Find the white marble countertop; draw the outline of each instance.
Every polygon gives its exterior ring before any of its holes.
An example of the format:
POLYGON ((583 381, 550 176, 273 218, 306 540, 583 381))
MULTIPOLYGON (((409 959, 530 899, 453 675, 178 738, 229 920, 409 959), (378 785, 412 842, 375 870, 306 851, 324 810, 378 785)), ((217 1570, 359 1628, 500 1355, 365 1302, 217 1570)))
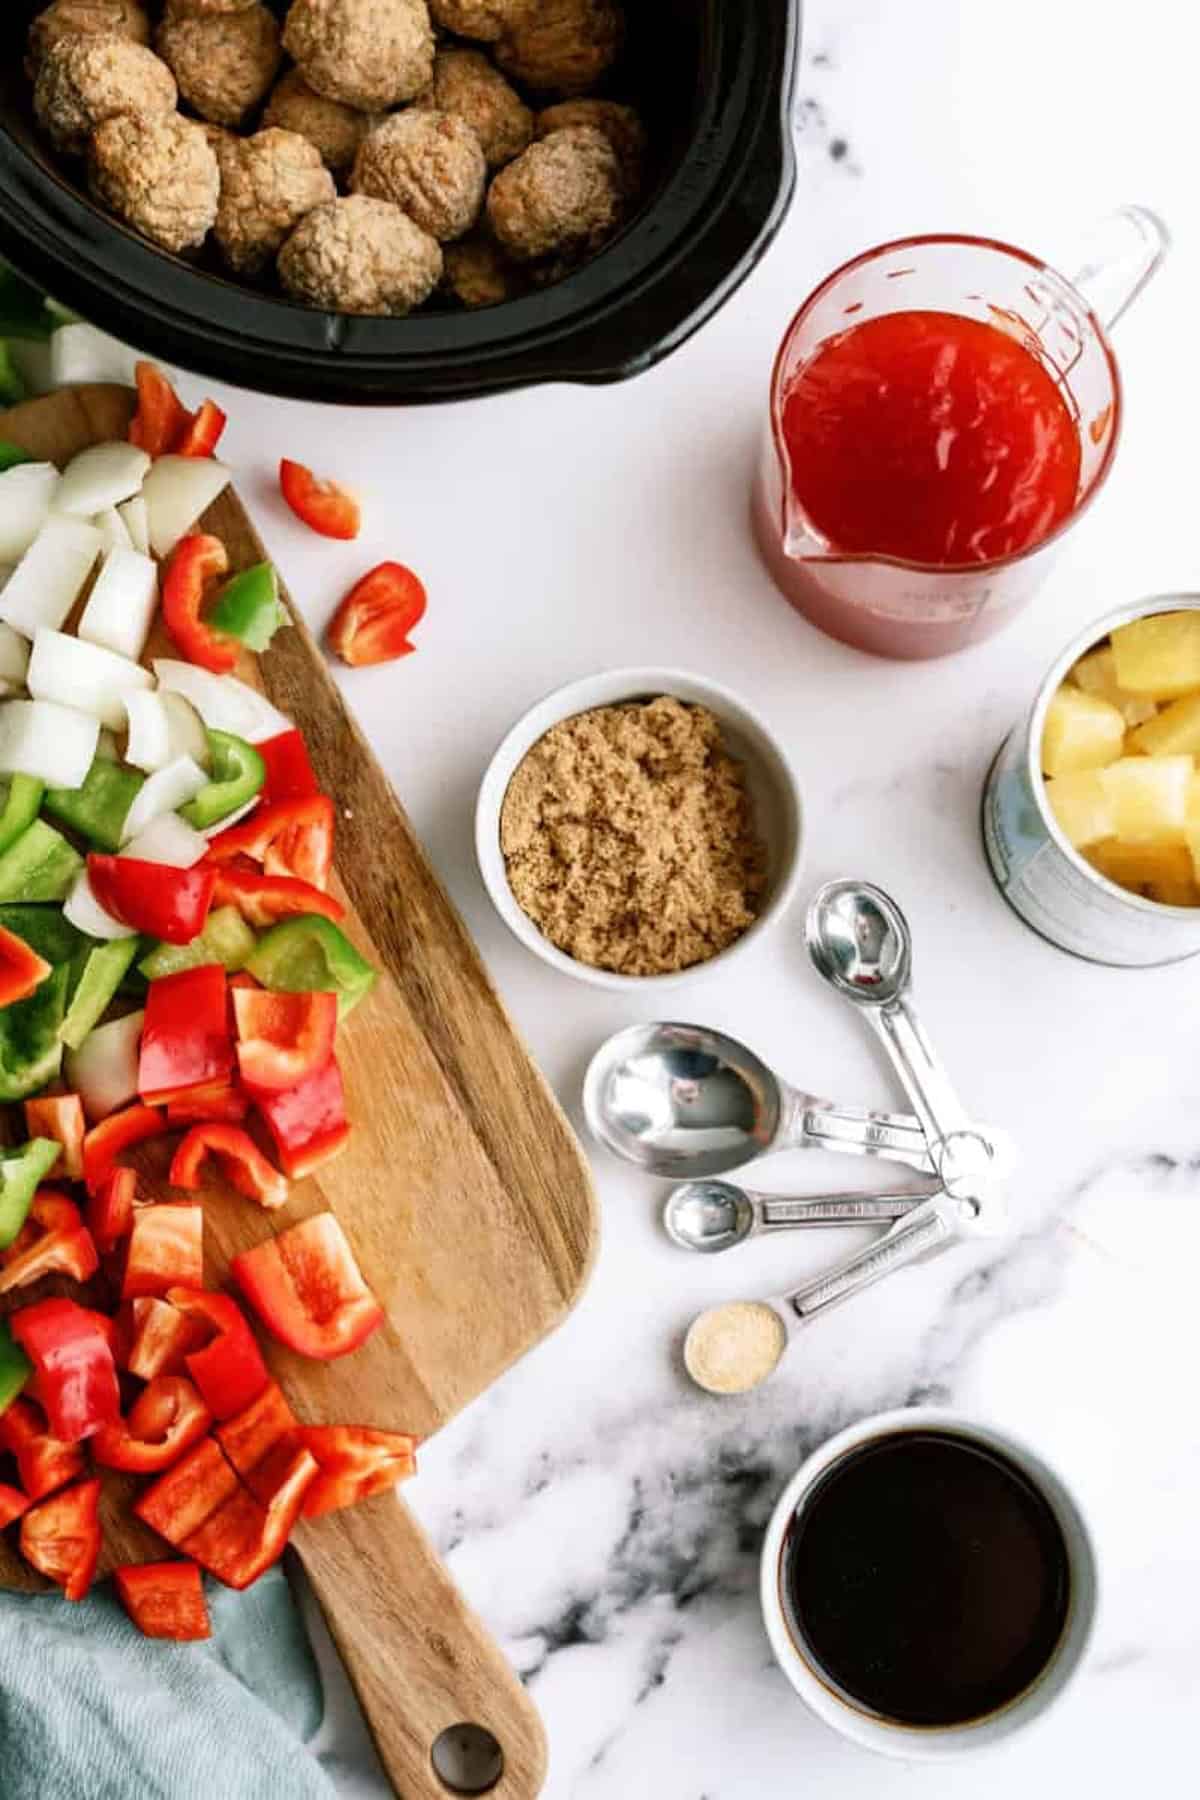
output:
MULTIPOLYGON (((896 892, 916 930, 918 992, 929 1028, 969 1103, 1016 1134, 1024 1154, 1012 1242, 935 1259, 822 1321, 759 1397, 729 1402, 698 1397, 675 1363, 680 1329, 705 1302, 778 1289, 849 1245, 844 1235, 757 1243, 726 1259, 688 1260, 657 1229, 658 1185, 596 1153, 604 1242, 592 1285, 570 1321, 428 1446, 409 1496, 469 1597, 527 1677, 550 1731, 550 1800, 753 1800, 770 1792, 858 1800, 903 1790, 930 1799, 1086 1791, 1092 1800, 1192 1792, 1193 1713, 1200 1686, 1200 1453, 1189 1255, 1200 1253, 1200 1080, 1194 1020, 1200 965, 1135 975, 1083 966, 1026 932, 994 891, 980 851, 977 810, 985 767, 1057 649, 1089 618, 1132 596, 1199 585, 1193 426, 1200 256, 1193 157, 1183 154, 1198 45, 1174 0, 1147 0, 1119 27, 1090 1, 816 0, 808 6, 798 114, 801 172, 791 217, 762 266, 724 311, 674 358, 634 383, 605 390, 545 389, 439 410, 360 414, 230 395, 229 452, 297 599, 318 626, 347 581, 380 555, 408 560, 426 577, 432 601, 416 657, 343 684, 540 1062, 575 1118, 581 1071, 598 1041, 653 1007, 566 982, 511 941, 484 898, 469 850, 473 793, 489 753, 518 712, 553 685, 605 666, 657 661, 717 676, 752 701, 784 739, 802 776, 807 813, 803 894, 834 873, 860 872, 896 892), (794 307, 826 271, 860 248, 910 230, 986 231, 1066 261, 1075 228, 1123 199, 1155 206, 1177 236, 1172 259, 1117 333, 1128 399, 1125 437, 1108 490, 1074 535, 1034 609, 1001 639, 943 664, 874 663, 820 637, 781 603, 757 562, 745 523, 748 471, 774 348, 794 307), (758 1537, 775 1495, 810 1445, 866 1412, 931 1396, 1003 1422, 1035 1443, 1071 1480, 1093 1521, 1103 1560, 1104 1610, 1087 1675, 1043 1727, 966 1770, 885 1764, 842 1743, 806 1713, 770 1660, 755 1596, 758 1537), (355 547, 320 546, 284 515, 271 475, 281 451, 313 461, 369 495, 367 534, 355 547)), ((729 1029, 804 1084, 851 1102, 899 1105, 896 1088, 863 1032, 808 970, 795 915, 728 974, 700 975, 670 999, 671 1012, 729 1029)), ((863 1178, 847 1159, 792 1156, 769 1165, 763 1185, 813 1189, 863 1178)), ((381 1794, 368 1772, 338 1764, 346 1795, 381 1794)))

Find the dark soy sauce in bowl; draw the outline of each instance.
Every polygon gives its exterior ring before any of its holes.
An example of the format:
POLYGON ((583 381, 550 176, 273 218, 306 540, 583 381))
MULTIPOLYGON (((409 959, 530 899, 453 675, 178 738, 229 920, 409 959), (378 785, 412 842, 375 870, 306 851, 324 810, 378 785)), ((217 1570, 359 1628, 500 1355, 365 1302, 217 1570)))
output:
POLYGON ((1044 1670, 1064 1634, 1070 1602, 1070 1557, 1062 1529, 1047 1499, 1016 1464, 978 1441, 947 1431, 913 1429, 894 1433, 852 1452, 829 1469, 803 1503, 785 1541, 782 1577, 790 1625, 801 1651, 823 1680, 851 1705, 884 1720, 926 1729, 960 1725, 983 1718, 1018 1698, 1044 1670))

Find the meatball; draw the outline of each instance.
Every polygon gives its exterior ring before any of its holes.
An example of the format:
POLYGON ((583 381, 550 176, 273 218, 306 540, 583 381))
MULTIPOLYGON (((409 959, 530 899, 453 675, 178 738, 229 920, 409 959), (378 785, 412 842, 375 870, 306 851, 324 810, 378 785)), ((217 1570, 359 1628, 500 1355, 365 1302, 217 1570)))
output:
POLYGON ((293 0, 284 29, 284 44, 310 87, 323 96, 366 111, 380 111, 411 98, 429 83, 432 72, 434 41, 426 0, 293 0))
POLYGON ((541 0, 537 6, 502 35, 495 47, 496 62, 505 73, 538 91, 557 92, 565 96, 579 95, 593 87, 613 64, 623 44, 624 17, 616 0, 541 0))
POLYGON ((336 186, 316 147, 305 138, 288 130, 269 128, 245 139, 233 139, 218 155, 221 171, 221 191, 213 236, 224 260, 235 273, 252 276, 261 273, 270 263, 292 229, 313 208, 336 198, 336 186))
POLYGON ((349 169, 363 137, 376 121, 372 116, 316 94, 307 83, 299 70, 293 69, 284 75, 273 90, 263 115, 263 126, 276 126, 303 136, 318 149, 327 167, 337 175, 349 169))
POLYGON ((620 166, 626 198, 633 198, 641 189, 647 145, 647 133, 639 114, 630 106, 603 99, 577 99, 558 103, 538 113, 535 123, 536 135, 540 140, 555 131, 580 126, 591 126, 601 131, 611 144, 620 166))
POLYGON ((436 25, 461 37, 479 41, 493 42, 512 29, 539 4, 539 0, 429 0, 430 10, 436 25))
POLYGON ((533 116, 514 89, 481 52, 451 48, 435 55, 432 84, 412 103, 417 109, 442 111, 462 119, 477 135, 489 167, 501 167, 527 147, 533 136, 533 116))
POLYGON ((195 16, 200 17, 234 13, 247 10, 255 4, 257 0, 168 0, 169 11, 177 16, 195 16))
POLYGON ((440 281, 443 259, 439 244, 392 203, 365 195, 350 195, 314 208, 294 229, 279 254, 277 267, 284 287, 294 297, 327 310, 359 314, 401 316, 426 299, 440 281))
POLYGON ((486 181, 486 162, 476 135, 461 119, 442 112, 409 110, 389 116, 365 138, 355 159, 350 191, 387 200, 400 207, 420 227, 441 242, 461 237, 477 220, 483 204, 486 181))
POLYGON ((216 218, 220 181, 217 157, 199 126, 173 113, 123 114, 102 122, 91 135, 88 158, 90 185, 95 196, 137 231, 166 249, 178 252, 201 244, 216 218))
POLYGON ((607 137, 592 126, 557 131, 531 146, 494 178, 485 207, 489 226, 502 248, 515 259, 524 262, 589 252, 597 248, 619 223, 622 207, 622 182, 617 158, 607 137))
POLYGON ((55 0, 52 4, 34 18, 29 28, 26 70, 31 79, 35 79, 44 57, 52 46, 66 36, 117 34, 144 45, 150 43, 150 25, 142 0, 55 0))
POLYGON ((174 112, 177 99, 176 85, 169 69, 150 49, 121 35, 63 37, 45 55, 34 90, 35 117, 55 148, 65 154, 82 155, 95 125, 124 112, 174 112))
POLYGON ((181 13, 172 4, 155 39, 157 50, 175 74, 182 98, 206 120, 236 129, 267 93, 273 81, 281 59, 278 24, 267 7, 258 1, 239 12, 199 16, 181 13))
POLYGON ((465 308, 477 309, 499 304, 518 295, 523 286, 519 273, 506 259, 496 242, 480 231, 445 247, 443 288, 465 308))

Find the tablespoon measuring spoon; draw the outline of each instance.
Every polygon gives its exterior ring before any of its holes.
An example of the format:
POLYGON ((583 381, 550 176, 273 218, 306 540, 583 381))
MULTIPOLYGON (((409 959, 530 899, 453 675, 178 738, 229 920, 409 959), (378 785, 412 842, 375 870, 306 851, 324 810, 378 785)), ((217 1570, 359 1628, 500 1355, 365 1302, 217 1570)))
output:
POLYGON ((927 1196, 920 1193, 812 1196, 803 1199, 769 1195, 719 1180, 706 1179, 681 1184, 666 1197, 662 1217, 665 1232, 679 1248, 709 1254, 728 1250, 754 1236, 785 1230, 823 1226, 890 1223, 905 1216, 927 1196))

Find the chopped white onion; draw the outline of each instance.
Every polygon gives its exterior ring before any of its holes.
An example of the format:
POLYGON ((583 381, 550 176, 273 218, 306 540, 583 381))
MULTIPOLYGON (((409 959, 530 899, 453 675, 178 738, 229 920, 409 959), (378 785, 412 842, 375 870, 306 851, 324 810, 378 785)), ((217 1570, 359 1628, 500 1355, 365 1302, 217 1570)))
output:
POLYGON ((90 518, 139 494, 144 480, 151 467, 151 459, 147 452, 128 442, 114 441, 95 444, 77 454, 65 468, 54 502, 55 509, 61 513, 90 518))
POLYGON ((152 560, 129 547, 109 549, 80 618, 78 629, 79 638, 107 649, 122 657, 136 661, 142 654, 158 604, 157 568, 152 560))
POLYGON ((124 759, 134 767, 146 773, 152 773, 164 767, 172 758, 168 712, 163 703, 163 696, 154 692, 137 691, 124 695, 127 720, 127 738, 124 759))
POLYGON ((212 749, 204 723, 194 706, 182 694, 160 688, 158 695, 164 707, 168 722, 170 753, 172 757, 187 756, 208 772, 212 768, 212 749))
POLYGON ((208 841, 175 812, 169 812, 156 817, 134 838, 123 846, 120 856, 176 868, 189 868, 199 861, 208 849, 208 841))
POLYGON ((67 324, 54 331, 50 340, 50 388, 91 383, 118 383, 133 387, 138 353, 92 325, 80 321, 67 324))
POLYGON ((90 1033, 78 1050, 67 1050, 64 1069, 72 1091, 80 1094, 88 1120, 93 1122, 104 1118, 135 1098, 137 1094, 139 1052, 145 1012, 137 1011, 98 1027, 90 1033))
POLYGON ((149 554, 150 549, 147 511, 144 499, 139 495, 119 506, 116 510, 127 532, 133 548, 144 554, 149 554))
POLYGON ((18 464, 0 475, 0 562, 15 563, 25 554, 45 523, 61 480, 59 472, 51 462, 18 464))
POLYGON ((253 745, 291 729, 291 722, 260 693, 232 675, 217 675, 182 660, 154 659, 152 666, 162 689, 180 693, 192 703, 208 727, 238 735, 253 745))
POLYGON ((83 784, 95 755, 100 730, 96 718, 71 708, 43 700, 12 700, 0 705, 0 774, 25 773, 55 787, 78 788, 83 784))
POLYGON ((253 811, 259 805, 260 795, 256 795, 223 817, 204 829, 202 835, 207 839, 214 837, 237 823, 253 811))
POLYGON ((128 529, 117 507, 111 507, 97 513, 91 521, 101 536, 105 552, 114 548, 134 549, 128 529))
POLYGON ((0 623, 0 679, 19 686, 24 684, 30 653, 30 646, 27 640, 6 624, 0 623))
POLYGON ((209 457, 186 457, 163 455, 155 461, 143 485, 142 494, 147 510, 150 547, 156 556, 165 557, 189 530, 229 483, 231 472, 226 466, 209 457))
POLYGON ((132 841, 155 819, 164 814, 173 812, 196 796, 207 783, 208 779, 205 773, 190 757, 178 757, 161 769, 149 775, 133 801, 122 828, 122 843, 132 841))
POLYGON ((63 906, 63 914, 77 929, 89 936, 106 941, 113 941, 137 935, 135 931, 109 913, 97 900, 85 868, 79 875, 63 906))
POLYGON ((40 629, 36 632, 26 680, 30 693, 36 698, 51 701, 88 713, 115 731, 123 728, 126 718, 124 695, 132 690, 152 687, 152 676, 135 662, 95 644, 84 642, 60 631, 40 629))
POLYGON ((31 640, 40 627, 59 628, 65 620, 84 585, 103 544, 99 531, 84 520, 53 514, 43 524, 0 596, 0 619, 31 640))

